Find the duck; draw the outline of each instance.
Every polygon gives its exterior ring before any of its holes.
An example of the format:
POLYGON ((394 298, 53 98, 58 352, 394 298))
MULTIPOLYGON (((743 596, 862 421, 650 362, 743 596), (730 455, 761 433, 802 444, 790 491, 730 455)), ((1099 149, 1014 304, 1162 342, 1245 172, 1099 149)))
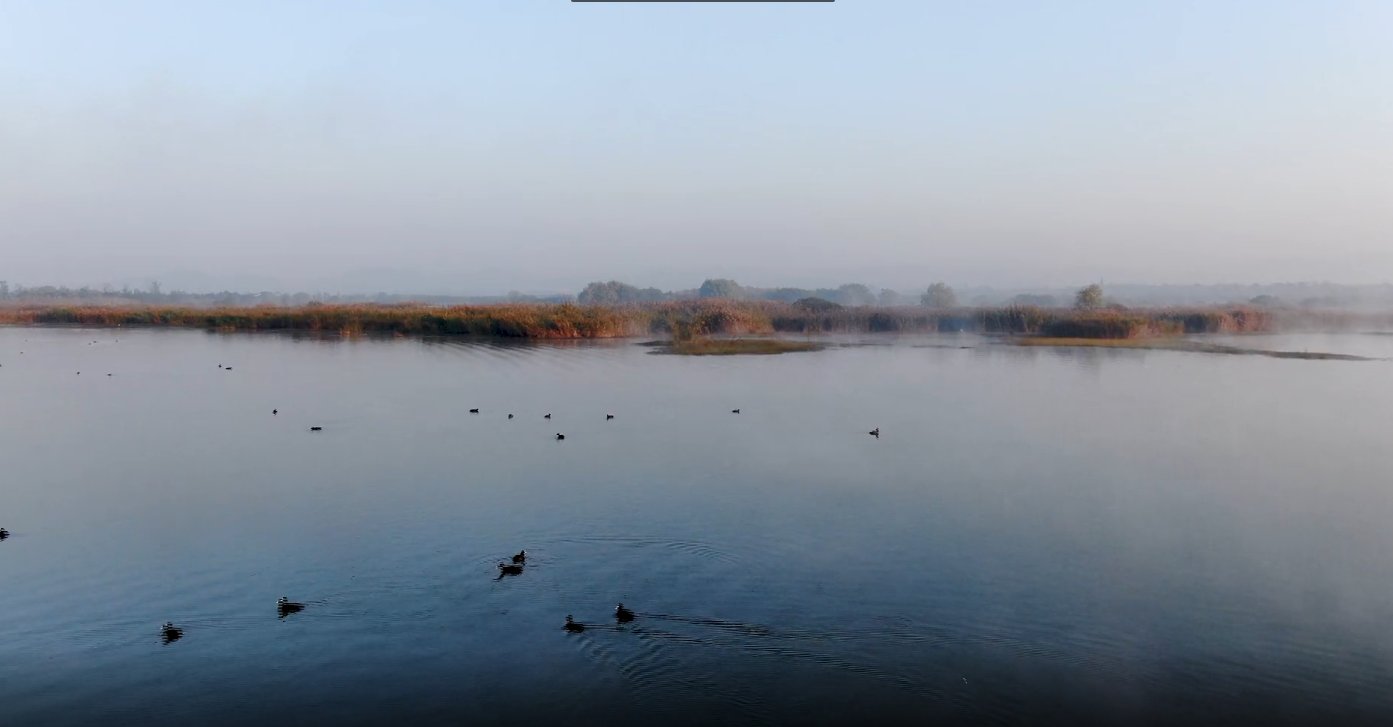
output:
POLYGON ((181 638, 183 634, 183 630, 173 625, 172 622, 165 622, 161 628, 162 639, 165 645, 181 638))
POLYGON ((218 364, 218 368, 221 369, 223 368, 223 366, 222 364, 218 364))
POLYGON ((512 556, 512 563, 517 564, 521 564, 525 563, 526 559, 526 555, 525 550, 521 550, 518 554, 512 556))
POLYGON ((505 575, 520 575, 523 571, 523 566, 520 564, 512 564, 501 562, 497 566, 500 572, 500 578, 505 575))
POLYGON ((606 414, 606 420, 611 420, 615 418, 615 415, 611 414, 606 414))
POLYGON ((564 440, 565 438, 564 434, 558 432, 555 436, 556 440, 564 440))
POLYGON ((273 415, 277 415, 278 413, 278 409, 273 409, 273 415))
POLYGON ((228 366, 223 368, 226 371, 231 371, 232 369, 232 367, 228 366))
POLYGON ((321 426, 311 426, 309 431, 322 431, 323 427, 321 426))
POLYGON ((880 431, 878 427, 867 433, 870 435, 878 438, 880 435, 880 431))
POLYGON ((622 603, 617 604, 615 611, 615 617, 618 622, 625 623, 633 621, 635 617, 634 612, 624 606, 622 603))
POLYGON ((551 413, 548 413, 544 415, 544 419, 551 419, 552 417, 551 413))
POLYGON ((575 622, 571 615, 567 615, 565 621, 563 628, 570 633, 579 633, 584 631, 586 627, 582 624, 575 622))
POLYGON ((731 410, 731 413, 736 414, 740 414, 741 410, 739 408, 731 410))
POLYGON ((10 535, 9 531, 3 528, 0 528, 0 540, 7 539, 10 535))
POLYGON ((474 414, 478 414, 480 409, 476 408, 471 408, 470 410, 469 408, 469 413, 474 414))
POLYGON ((513 420, 514 416, 511 412, 507 415, 507 419, 511 420, 512 418, 513 420))
POLYGON ((277 600, 277 611, 280 618, 285 618, 291 614, 300 612, 305 608, 303 604, 290 601, 287 597, 283 596, 277 600))

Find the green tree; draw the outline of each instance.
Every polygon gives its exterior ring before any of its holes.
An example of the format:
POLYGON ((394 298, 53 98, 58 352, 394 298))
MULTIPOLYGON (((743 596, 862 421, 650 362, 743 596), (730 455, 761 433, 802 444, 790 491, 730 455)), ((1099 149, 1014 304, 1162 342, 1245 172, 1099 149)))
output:
POLYGON ((1077 291, 1075 298, 1075 308, 1082 310, 1095 310, 1100 308, 1104 305, 1103 290, 1102 286, 1098 284, 1091 284, 1077 291))
POLYGON ((877 301, 875 295, 865 284, 844 284, 837 289, 836 301, 842 304, 851 306, 872 305, 877 301))
POLYGON ((593 305, 616 305, 660 301, 667 297, 665 293, 655 288, 640 289, 635 286, 615 281, 607 282, 593 282, 589 284, 577 295, 577 301, 582 304, 593 305))
POLYGON ((1017 306, 1054 307, 1058 305, 1058 301, 1053 295, 1043 294, 1032 294, 1025 293, 1014 296, 1011 300, 1011 304, 1017 306))
POLYGON ((921 296, 921 304, 928 307, 937 308, 952 308, 957 306, 957 300, 956 295, 952 288, 943 282, 936 282, 928 287, 926 293, 921 296))
POLYGON ((724 298, 735 299, 744 297, 744 289, 736 281, 728 279, 707 279, 700 287, 698 293, 701 298, 724 298))

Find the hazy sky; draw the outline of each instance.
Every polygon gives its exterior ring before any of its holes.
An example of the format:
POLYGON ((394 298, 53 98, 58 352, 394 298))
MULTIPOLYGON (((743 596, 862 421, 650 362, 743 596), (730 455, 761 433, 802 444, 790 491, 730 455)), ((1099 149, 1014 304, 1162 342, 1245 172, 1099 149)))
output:
POLYGON ((304 1, 0 0, 0 278, 23 284, 136 284, 157 276, 169 287, 495 292, 575 290, 589 280, 613 278, 662 287, 693 287, 712 275, 756 285, 817 285, 855 281, 911 290, 938 278, 961 285, 1067 285, 1098 279, 1138 282, 1258 282, 1295 279, 1377 282, 1393 279, 1393 1, 962 2, 839 0, 834 4, 573 4, 564 0, 304 1))

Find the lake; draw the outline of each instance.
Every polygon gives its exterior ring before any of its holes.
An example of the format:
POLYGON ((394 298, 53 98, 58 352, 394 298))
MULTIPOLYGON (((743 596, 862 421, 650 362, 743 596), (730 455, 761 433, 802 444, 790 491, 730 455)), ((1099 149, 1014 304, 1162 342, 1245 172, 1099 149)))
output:
MULTIPOLYGON (((0 522, 12 535, 0 545, 0 697, 5 724, 655 724, 830 724, 936 720, 967 724, 1146 723, 1390 724, 1393 710, 1393 362, 1306 361, 1162 351, 1018 348, 971 337, 858 338, 822 351, 775 356, 693 357, 658 355, 633 341, 529 344, 451 340, 382 340, 182 331, 0 328, 0 522), (498 579, 497 561, 526 548, 524 573, 498 579), (283 594, 307 607, 281 620, 274 604, 283 594), (162 644, 159 625, 169 620, 184 630, 180 640, 162 644), (638 614, 628 625, 612 618, 619 600, 638 614), (589 627, 579 635, 561 629, 566 614, 589 627)), ((1393 337, 1351 335, 1244 339, 1255 346, 1393 356, 1393 337)))

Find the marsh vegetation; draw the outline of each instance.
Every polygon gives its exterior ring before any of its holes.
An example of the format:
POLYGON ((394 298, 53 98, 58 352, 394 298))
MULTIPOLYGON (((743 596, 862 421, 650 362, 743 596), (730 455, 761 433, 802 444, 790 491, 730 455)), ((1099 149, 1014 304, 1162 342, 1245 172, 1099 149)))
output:
POLYGON ((541 339, 578 339, 660 335, 683 341, 708 336, 744 336, 783 333, 812 334, 851 333, 938 333, 959 332, 1098 339, 1130 339, 1204 333, 1240 333, 1268 331, 1273 325, 1273 313, 1249 308, 1093 310, 1012 306, 983 308, 875 307, 847 307, 817 299, 803 299, 793 303, 710 299, 629 305, 523 304, 436 306, 417 304, 376 304, 230 307, 209 308, 140 306, 41 306, 0 308, 0 323, 102 327, 181 327, 223 331, 313 331, 345 334, 462 335, 541 339))

